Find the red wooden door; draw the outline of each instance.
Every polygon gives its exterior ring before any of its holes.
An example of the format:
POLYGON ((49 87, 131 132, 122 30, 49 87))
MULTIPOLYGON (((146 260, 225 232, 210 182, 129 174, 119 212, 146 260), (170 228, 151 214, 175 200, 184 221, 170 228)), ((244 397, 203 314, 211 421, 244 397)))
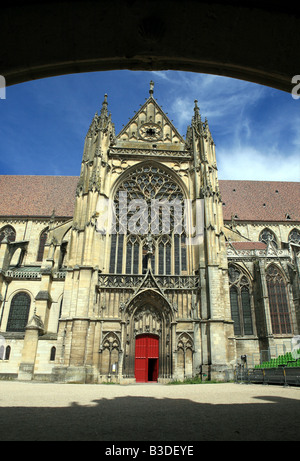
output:
POLYGON ((146 335, 141 335, 136 338, 135 353, 135 372, 136 382, 140 382, 157 381, 158 375, 159 342, 159 338, 157 336, 144 334, 146 335))
POLYGON ((147 380, 147 338, 143 336, 141 336, 136 338, 135 357, 135 372, 136 382, 146 382, 147 380))

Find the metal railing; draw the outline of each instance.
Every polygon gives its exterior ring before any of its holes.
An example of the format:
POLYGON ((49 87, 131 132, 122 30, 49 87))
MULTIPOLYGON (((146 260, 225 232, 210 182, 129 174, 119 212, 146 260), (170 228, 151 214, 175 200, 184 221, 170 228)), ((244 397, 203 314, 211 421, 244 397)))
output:
POLYGON ((248 368, 242 365, 236 367, 234 375, 235 375, 235 383, 251 384, 274 384, 288 386, 288 385, 295 386, 300 386, 300 367, 291 367, 281 366, 274 368, 248 368))

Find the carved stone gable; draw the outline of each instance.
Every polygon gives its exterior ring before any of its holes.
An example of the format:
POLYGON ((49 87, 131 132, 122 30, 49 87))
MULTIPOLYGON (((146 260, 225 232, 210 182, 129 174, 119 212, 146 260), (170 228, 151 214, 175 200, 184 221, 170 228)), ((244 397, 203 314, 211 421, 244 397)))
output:
POLYGON ((134 116, 121 131, 117 137, 116 140, 122 143, 131 142, 138 142, 144 144, 149 143, 157 145, 157 144, 162 143, 173 144, 182 147, 185 142, 184 140, 172 123, 153 97, 152 95, 153 91, 150 91, 150 96, 144 104, 134 116))

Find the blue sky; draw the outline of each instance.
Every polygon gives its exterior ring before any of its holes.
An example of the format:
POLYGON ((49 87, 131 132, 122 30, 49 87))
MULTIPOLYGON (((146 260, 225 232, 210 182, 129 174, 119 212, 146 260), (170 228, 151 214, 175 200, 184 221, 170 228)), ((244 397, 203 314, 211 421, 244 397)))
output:
POLYGON ((6 91, 6 99, 0 99, 0 122, 1 126, 0 149, 0 174, 53 175, 79 175, 85 135, 95 113, 100 111, 104 93, 108 94, 109 110, 118 133, 149 96, 149 83, 151 79, 155 82, 154 97, 184 137, 193 115, 194 99, 198 100, 202 119, 207 118, 216 145, 219 179, 300 181, 300 99, 294 100, 290 94, 260 85, 219 76, 173 71, 150 72, 125 70, 68 75, 38 80, 8 87, 6 91))

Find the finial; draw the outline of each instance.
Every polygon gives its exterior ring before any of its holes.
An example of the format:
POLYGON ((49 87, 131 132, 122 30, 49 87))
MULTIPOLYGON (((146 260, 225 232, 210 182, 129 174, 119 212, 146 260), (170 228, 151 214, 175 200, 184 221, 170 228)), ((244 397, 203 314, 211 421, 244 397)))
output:
POLYGON ((198 105, 198 100, 195 100, 194 103, 195 103, 194 112, 194 121, 201 121, 201 118, 198 105))
POLYGON ((154 85, 154 83, 151 79, 150 84, 150 88, 149 93, 151 97, 152 97, 154 90, 153 91, 154 85))
POLYGON ((53 209, 52 214, 50 218, 50 222, 53 223, 55 220, 55 209, 53 209))
POLYGON ((107 98, 107 94, 105 94, 104 97, 104 102, 103 100, 100 116, 100 118, 103 119, 103 117, 107 117, 108 116, 107 105, 108 107, 107 98))
POLYGON ((103 107, 108 105, 107 100, 107 94, 104 95, 104 100, 102 104, 102 109, 103 107))

